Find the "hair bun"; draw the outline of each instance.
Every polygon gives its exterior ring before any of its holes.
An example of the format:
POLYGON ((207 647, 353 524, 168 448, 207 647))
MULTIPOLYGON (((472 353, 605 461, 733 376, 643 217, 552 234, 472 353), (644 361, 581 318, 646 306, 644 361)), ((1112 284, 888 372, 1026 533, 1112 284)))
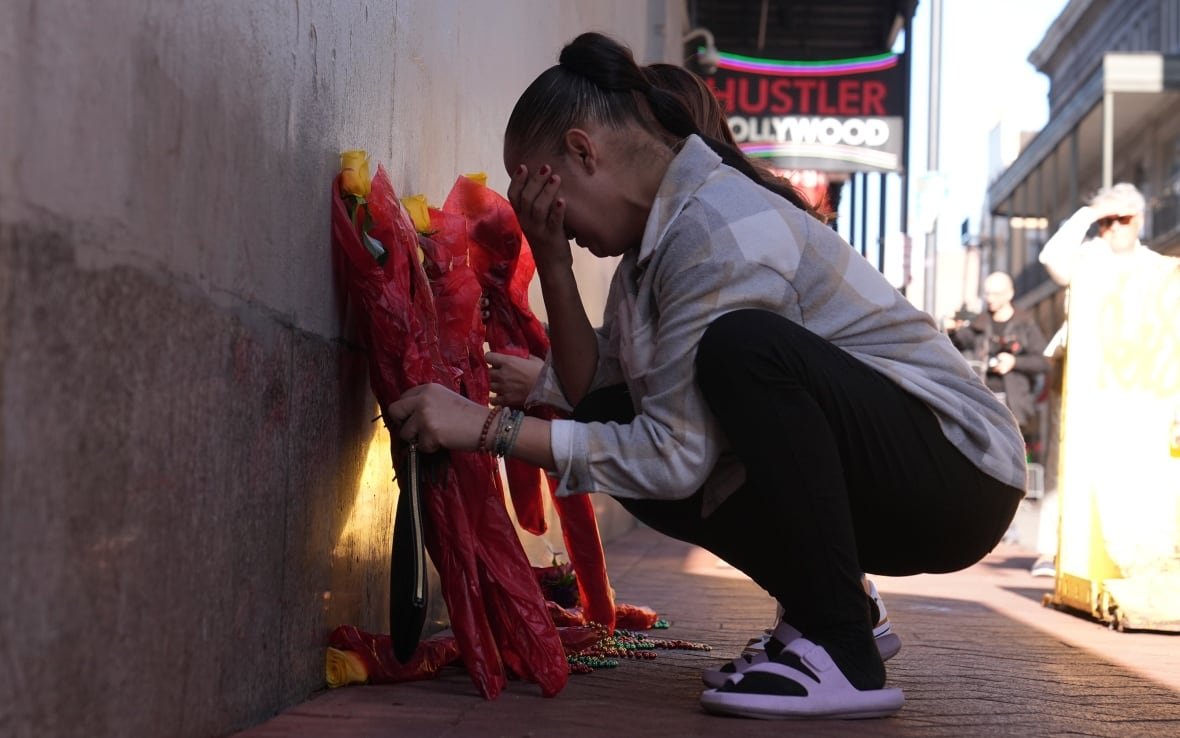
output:
POLYGON ((605 91, 645 90, 650 84, 638 66, 630 49, 612 38, 598 32, 586 32, 581 34, 563 48, 559 56, 559 63, 564 69, 587 79, 605 91))

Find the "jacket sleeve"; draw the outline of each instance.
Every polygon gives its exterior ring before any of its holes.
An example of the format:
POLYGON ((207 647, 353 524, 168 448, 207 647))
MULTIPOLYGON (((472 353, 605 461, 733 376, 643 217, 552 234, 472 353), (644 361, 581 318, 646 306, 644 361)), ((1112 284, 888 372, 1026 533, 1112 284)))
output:
POLYGON ((1026 315, 1023 324, 1023 343, 1021 351, 1014 356, 1015 360, 1013 370, 1021 372, 1033 378, 1038 374, 1048 372, 1050 367, 1048 358, 1044 354, 1047 342, 1035 319, 1030 315, 1026 315))
MULTIPOLYGON (((552 353, 545 357, 542 368, 524 404, 526 408, 542 405, 547 405, 570 413, 574 408, 568 401, 563 387, 552 364, 552 353)), ((622 375, 610 344, 607 327, 595 329, 599 360, 590 390, 622 382, 622 375)))
POLYGON ((973 350, 974 346, 974 336, 967 325, 960 328, 949 330, 947 334, 953 345, 961 352, 967 352, 973 350))
POLYGON ((1083 248, 1086 234, 1097 217, 1096 211, 1085 205, 1074 213, 1057 231, 1044 246, 1039 256, 1039 260, 1045 267, 1051 278, 1060 285, 1068 285, 1072 279, 1074 268, 1083 248))
MULTIPOLYGON (((652 295, 658 305, 655 317, 649 324, 633 326, 638 351, 650 352, 645 371, 632 378, 646 388, 635 417, 629 424, 553 422, 550 429, 560 494, 605 491, 616 497, 671 500, 689 497, 706 482, 727 443, 697 384, 695 374, 695 353, 703 332, 718 315, 745 307, 772 309, 791 288, 776 272, 744 259, 707 259, 705 246, 685 241, 708 241, 710 234, 700 229, 692 233, 680 232, 665 245, 661 268, 652 267, 652 295)), ((784 243, 783 250, 799 247, 784 243)))

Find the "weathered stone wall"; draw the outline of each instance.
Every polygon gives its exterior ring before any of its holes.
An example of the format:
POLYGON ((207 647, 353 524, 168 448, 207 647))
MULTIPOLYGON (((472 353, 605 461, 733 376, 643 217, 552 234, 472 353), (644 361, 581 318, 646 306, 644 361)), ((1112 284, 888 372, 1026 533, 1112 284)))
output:
MULTIPOLYGON (((328 189, 342 149, 365 148, 387 168, 398 191, 442 200, 457 174, 484 169, 497 190, 507 187, 500 154, 503 125, 519 91, 581 30, 601 29, 628 41, 644 61, 672 58, 679 45, 681 3, 666 0, 313 2, 12 0, 0 6, 0 576, 0 734, 7 736, 215 736, 261 719, 323 686, 323 637, 338 623, 385 631, 389 540, 396 488, 390 481, 388 438, 377 426, 364 355, 349 343, 331 273, 328 189)), ((586 295, 592 311, 600 311, 608 265, 581 259, 579 276, 601 288, 586 295)))

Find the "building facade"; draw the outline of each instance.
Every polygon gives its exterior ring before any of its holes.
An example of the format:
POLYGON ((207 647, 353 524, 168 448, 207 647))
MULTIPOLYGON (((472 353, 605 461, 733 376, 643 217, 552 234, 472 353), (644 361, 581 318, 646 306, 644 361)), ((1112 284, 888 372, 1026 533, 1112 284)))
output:
POLYGON ((1038 262, 1039 250, 1058 226, 1102 186, 1123 181, 1134 183, 1146 196, 1148 205, 1141 241, 1164 254, 1180 252, 1180 84, 1180 0, 1070 0, 1028 60, 1050 79, 1049 123, 1024 146, 1018 158, 988 186, 987 222, 983 225, 983 274, 996 270, 1011 272, 1017 284, 1017 304, 1035 309, 1043 329, 1052 334, 1064 318, 1064 291, 1050 279, 1038 262))
MULTIPOLYGON (((398 194, 442 202, 458 175, 484 169, 497 192, 506 190, 501 136, 518 94, 583 30, 600 29, 628 43, 642 62, 679 61, 685 27, 683 2, 630 0, 229 3, 206 0, 127 0, 115 3, 18 0, 0 3, 0 394, 0 720, 4 737, 220 736, 265 718, 323 688, 325 636, 338 624, 387 633, 390 547, 396 498, 388 439, 369 388, 366 351, 353 338, 331 265, 330 190, 342 150, 362 148, 387 171, 398 194)), ((576 268, 590 315, 601 315, 612 266, 578 249, 576 268)))

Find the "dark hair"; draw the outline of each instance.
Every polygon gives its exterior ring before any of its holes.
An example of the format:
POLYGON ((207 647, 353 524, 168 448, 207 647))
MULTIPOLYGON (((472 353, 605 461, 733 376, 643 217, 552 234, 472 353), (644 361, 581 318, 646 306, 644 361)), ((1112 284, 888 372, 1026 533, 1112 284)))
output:
POLYGON ((736 148, 737 144, 728 125, 725 113, 713 92, 701 78, 684 67, 668 63, 652 63, 643 68, 644 73, 652 85, 678 96, 702 133, 736 148))
POLYGON ((694 134, 702 138, 724 163, 740 171, 752 180, 822 220, 805 198, 787 180, 767 177, 736 146, 703 132, 679 94, 656 86, 639 66, 627 47, 600 33, 588 32, 578 36, 561 51, 558 64, 542 73, 522 94, 511 113, 505 132, 505 143, 550 145, 556 150, 565 131, 589 121, 617 129, 635 123, 663 141, 682 139, 694 134))

